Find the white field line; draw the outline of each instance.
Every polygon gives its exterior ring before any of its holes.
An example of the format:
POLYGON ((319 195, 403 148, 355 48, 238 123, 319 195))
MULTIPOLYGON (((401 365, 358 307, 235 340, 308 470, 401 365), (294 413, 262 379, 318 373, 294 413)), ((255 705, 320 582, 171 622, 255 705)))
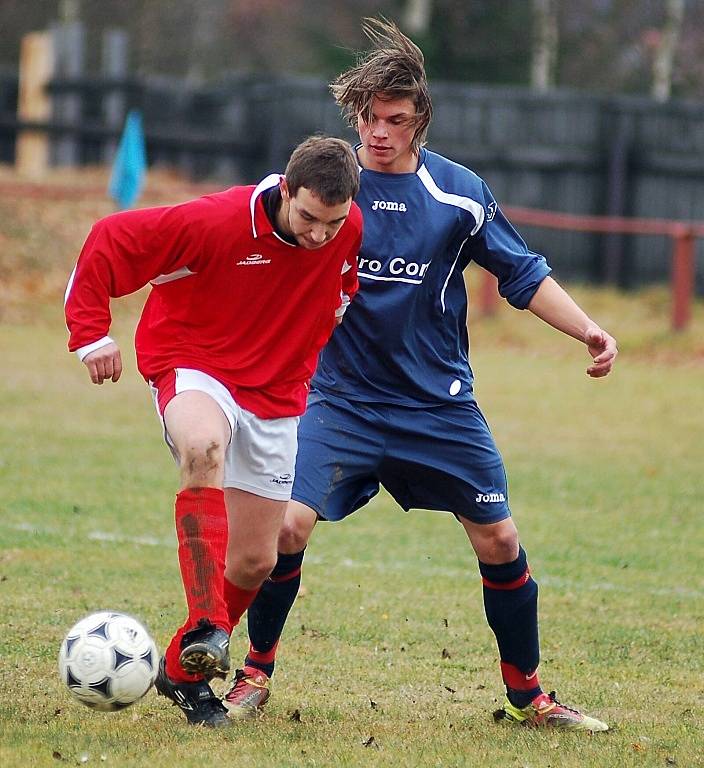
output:
MULTIPOLYGON (((160 538, 148 536, 131 536, 96 530, 87 532, 86 539, 93 541, 102 541, 112 543, 123 543, 141 546, 152 546, 173 548, 176 542, 176 538, 160 538)), ((0 527, 8 528, 37 535, 55 536, 66 539, 67 533, 66 529, 48 526, 39 526, 28 523, 21 523, 9 525, 4 525, 0 523, 0 527)))
MULTIPOLYGON (((429 575, 439 575, 455 579, 467 576, 469 569, 435 565, 430 558, 421 561, 415 560, 395 560, 391 562, 361 562, 349 558, 331 559, 322 554, 306 553, 305 564, 329 568, 338 567, 367 570, 372 569, 380 573, 403 572, 413 568, 429 575)), ((582 579, 577 581, 543 574, 538 580, 541 585, 552 586, 566 590, 604 592, 687 598, 704 598, 704 590, 688 589, 681 587, 635 588, 603 581, 589 583, 582 579)), ((176 546, 176 537, 161 538, 148 536, 132 536, 98 530, 92 530, 85 535, 89 541, 128 544, 137 546, 160 547, 172 549, 176 546)), ((48 526, 38 526, 30 523, 6 524, 0 523, 0 527, 40 535, 46 535, 66 538, 67 534, 65 529, 48 526)))

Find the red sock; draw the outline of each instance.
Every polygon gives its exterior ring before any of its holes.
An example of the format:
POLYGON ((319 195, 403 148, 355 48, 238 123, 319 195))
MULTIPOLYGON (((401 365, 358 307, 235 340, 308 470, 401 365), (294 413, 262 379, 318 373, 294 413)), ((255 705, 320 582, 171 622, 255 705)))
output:
POLYGON ((516 691, 527 692, 537 691, 540 692, 540 684, 536 668, 531 674, 527 674, 518 669, 515 665, 502 661, 500 663, 502 677, 506 686, 516 691))
POLYGON ((242 616, 252 603, 259 591, 259 587, 253 590, 245 590, 237 586, 225 578, 224 581, 224 597, 227 608, 228 616, 231 626, 236 627, 242 616))
POLYGON ((215 488, 186 488, 177 495, 175 508, 176 528, 179 543, 178 556, 188 609, 190 628, 195 627, 200 619, 204 618, 229 632, 231 628, 223 593, 225 561, 227 546, 228 525, 223 490, 215 488))
POLYGON ((184 673, 178 662, 181 637, 187 631, 195 627, 200 619, 206 619, 230 633, 231 627, 223 592, 228 529, 223 490, 215 488, 205 487, 184 489, 176 496, 175 513, 176 529, 179 545, 178 552, 180 569, 188 608, 188 618, 173 638, 166 652, 166 673, 175 682, 189 682, 201 678, 184 673))
POLYGON ((190 620, 187 619, 185 623, 179 629, 173 637, 165 653, 165 668, 167 676, 174 682, 178 683, 187 682, 195 682, 203 679, 203 674, 191 674, 186 672, 182 667, 179 661, 181 650, 181 640, 184 634, 190 627, 190 620))
MULTIPOLYGON (((263 652, 259 651, 250 643, 249 651, 246 658, 246 663, 252 662, 254 665, 266 672, 266 667, 270 667, 272 673, 275 660, 276 660, 276 653, 280 640, 277 640, 269 651, 263 652)), ((269 671, 269 676, 271 676, 269 671)))

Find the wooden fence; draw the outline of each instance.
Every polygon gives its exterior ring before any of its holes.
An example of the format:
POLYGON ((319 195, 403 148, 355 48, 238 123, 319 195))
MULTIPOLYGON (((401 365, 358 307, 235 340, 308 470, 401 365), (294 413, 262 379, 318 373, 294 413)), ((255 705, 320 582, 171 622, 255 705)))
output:
MULTIPOLYGON (((704 220, 704 105, 681 103, 658 104, 647 99, 564 92, 538 95, 525 90, 435 82, 430 85, 436 110, 428 146, 474 169, 486 179, 501 204, 578 214, 690 221, 704 220)), ((195 179, 212 178, 223 184, 251 181, 272 170, 281 170, 293 146, 306 135, 320 131, 355 138, 350 128, 344 125, 322 79, 296 76, 275 77, 235 74, 207 87, 162 77, 129 77, 126 66, 126 42, 118 31, 105 38, 102 72, 82 73, 78 54, 84 45, 79 29, 57 35, 74 52, 58 67, 47 88, 54 109, 49 120, 25 121, 17 117, 17 73, 0 73, 0 162, 12 162, 18 134, 31 128, 49 135, 52 164, 110 163, 127 109, 142 109, 150 164, 175 166, 195 179)), ((520 229, 533 249, 545 253, 558 275, 567 279, 609 283, 630 287, 667 280, 670 267, 669 238, 610 232, 598 233, 550 229, 523 223, 520 229)), ((704 246, 698 240, 695 253, 698 292, 704 292, 704 246)))

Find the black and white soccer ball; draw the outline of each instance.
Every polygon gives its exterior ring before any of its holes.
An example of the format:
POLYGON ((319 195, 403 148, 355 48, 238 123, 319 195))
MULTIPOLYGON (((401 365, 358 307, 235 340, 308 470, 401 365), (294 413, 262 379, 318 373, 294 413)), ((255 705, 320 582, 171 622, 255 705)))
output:
POLYGON ((115 711, 126 707, 143 697, 153 684, 158 670, 159 659, 155 643, 143 625, 132 616, 110 611, 104 611, 92 614, 80 620, 69 630, 61 645, 58 663, 61 678, 76 699, 91 708, 102 711, 115 711))

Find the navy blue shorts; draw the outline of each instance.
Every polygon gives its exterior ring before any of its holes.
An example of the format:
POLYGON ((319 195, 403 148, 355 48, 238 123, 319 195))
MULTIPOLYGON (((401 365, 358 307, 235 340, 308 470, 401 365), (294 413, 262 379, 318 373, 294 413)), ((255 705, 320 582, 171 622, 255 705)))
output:
POLYGON ((381 484, 405 511, 414 508, 447 511, 480 524, 494 523, 510 516, 506 476, 503 463, 485 419, 475 402, 451 404, 427 409, 412 409, 384 404, 374 405, 354 402, 313 390, 308 397, 308 407, 299 424, 297 463, 292 498, 315 510, 323 520, 339 521, 364 505, 377 494, 381 484))

